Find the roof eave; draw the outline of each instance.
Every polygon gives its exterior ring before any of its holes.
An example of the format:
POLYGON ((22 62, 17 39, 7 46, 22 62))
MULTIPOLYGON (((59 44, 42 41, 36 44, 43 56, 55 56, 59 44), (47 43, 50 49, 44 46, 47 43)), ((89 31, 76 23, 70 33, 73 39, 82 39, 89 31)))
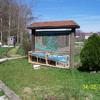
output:
POLYGON ((71 29, 75 28, 76 29, 81 27, 78 25, 74 25, 72 26, 36 26, 38 27, 30 26, 26 27, 29 29, 59 29, 57 28, 61 29, 63 28, 67 29, 71 28, 71 29))

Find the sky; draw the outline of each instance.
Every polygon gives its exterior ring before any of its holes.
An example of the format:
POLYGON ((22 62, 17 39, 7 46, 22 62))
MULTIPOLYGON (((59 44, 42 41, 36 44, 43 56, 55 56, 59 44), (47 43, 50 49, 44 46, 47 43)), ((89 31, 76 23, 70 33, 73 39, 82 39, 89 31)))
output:
POLYGON ((100 33, 100 0, 26 0, 26 1, 29 5, 33 3, 34 3, 32 7, 33 15, 37 17, 38 18, 34 21, 52 21, 69 20, 73 20, 79 24, 80 26, 80 30, 84 31, 85 32, 97 32, 99 31, 100 33))

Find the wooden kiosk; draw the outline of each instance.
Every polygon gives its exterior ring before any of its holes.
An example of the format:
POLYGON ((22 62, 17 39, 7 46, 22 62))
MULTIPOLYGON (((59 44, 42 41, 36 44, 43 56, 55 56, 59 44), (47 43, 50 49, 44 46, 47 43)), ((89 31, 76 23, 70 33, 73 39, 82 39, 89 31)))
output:
MULTIPOLYGON (((45 65, 54 67, 65 68, 73 68, 74 66, 74 48, 75 34, 75 30, 81 27, 78 24, 71 20, 67 20, 65 21, 58 21, 42 22, 35 22, 31 24, 28 28, 28 29, 32 29, 31 30, 32 44, 31 42, 32 51, 29 51, 28 56, 29 63, 36 64, 45 65), (51 36, 51 35, 54 36, 63 36, 63 35, 67 37, 68 37, 68 42, 69 44, 67 49, 66 47, 66 55, 62 56, 58 56, 54 54, 52 54, 52 52, 45 51, 45 52, 40 50, 40 51, 36 49, 35 44, 36 46, 36 37, 40 36, 42 37, 46 35, 51 36), (61 60, 61 61, 59 60, 60 58, 61 60), (65 60, 66 59, 68 60, 65 60)), ((42 45, 42 41, 43 41, 40 37, 39 40, 41 44, 40 46, 42 45)), ((61 41, 64 39, 62 38, 61 37, 59 41, 61 41)), ((52 43, 53 45, 53 40, 52 43)), ((63 45, 63 42, 62 43, 63 45)))

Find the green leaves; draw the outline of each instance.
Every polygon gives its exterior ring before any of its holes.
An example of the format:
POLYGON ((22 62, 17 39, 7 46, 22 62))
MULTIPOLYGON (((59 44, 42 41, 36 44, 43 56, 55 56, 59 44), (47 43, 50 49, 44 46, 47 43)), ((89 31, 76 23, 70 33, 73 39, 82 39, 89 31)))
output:
POLYGON ((90 38, 86 41, 84 46, 81 52, 80 56, 81 62, 83 67, 89 68, 93 68, 91 69, 96 68, 97 70, 100 66, 100 36, 96 35, 98 34, 94 34, 90 37, 88 37, 90 38))

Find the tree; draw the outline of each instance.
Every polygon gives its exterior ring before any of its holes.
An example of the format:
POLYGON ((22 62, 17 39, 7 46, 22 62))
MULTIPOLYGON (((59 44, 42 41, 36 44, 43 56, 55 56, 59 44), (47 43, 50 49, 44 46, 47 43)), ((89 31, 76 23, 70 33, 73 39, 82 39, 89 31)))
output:
POLYGON ((80 54, 81 64, 82 62, 82 67, 90 70, 98 70, 100 67, 100 36, 96 35, 98 34, 94 34, 90 37, 88 37, 90 38, 86 41, 84 46, 80 54))
POLYGON ((18 43, 22 44, 23 39, 23 35, 26 31, 27 33, 26 27, 29 22, 33 20, 33 18, 34 18, 32 14, 32 10, 24 1, 22 2, 22 0, 4 0, 0 0, 0 12, 2 12, 2 16, 0 16, 0 20, 2 17, 2 25, 1 24, 1 20, 0 23, 0 31, 2 31, 3 35, 3 41, 6 42, 7 42, 7 37, 13 35, 17 37, 17 43, 20 44, 18 43), (21 4, 20 2, 21 2, 23 3, 21 4), (19 3, 18 1, 19 1, 20 1, 19 3), (2 30, 1 28, 2 27, 2 30))
POLYGON ((21 48, 23 48, 24 51, 26 55, 28 55, 28 51, 32 50, 31 49, 31 43, 30 38, 28 33, 24 33, 23 44, 21 48))

